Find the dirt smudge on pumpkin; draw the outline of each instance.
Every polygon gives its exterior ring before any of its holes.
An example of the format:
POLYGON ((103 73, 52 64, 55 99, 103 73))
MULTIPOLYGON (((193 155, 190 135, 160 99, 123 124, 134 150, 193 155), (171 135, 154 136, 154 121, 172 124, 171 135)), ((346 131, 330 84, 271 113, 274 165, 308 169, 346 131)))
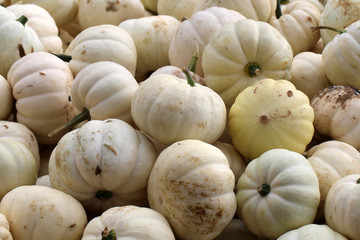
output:
POLYGON ((25 50, 22 44, 18 44, 18 49, 20 58, 24 57, 26 54, 25 55, 25 50))
MULTIPOLYGON (((107 1, 107 5, 105 9, 106 12, 111 12, 109 11, 116 12, 118 11, 117 4, 119 4, 119 0, 115 1, 117 2, 111 2, 107 1)), ((126 8, 127 6, 125 5, 122 7, 126 8)))
POLYGON ((97 165, 94 172, 95 172, 95 175, 98 175, 102 172, 99 165, 97 165))
POLYGON ((326 88, 321 91, 316 95, 314 97, 312 100, 312 105, 316 104, 316 101, 319 101, 325 97, 327 99, 323 100, 327 102, 332 102, 334 103, 333 108, 337 108, 339 105, 342 110, 346 109, 346 108, 351 100, 355 98, 360 98, 360 91, 357 89, 353 88, 349 86, 331 86, 326 88))

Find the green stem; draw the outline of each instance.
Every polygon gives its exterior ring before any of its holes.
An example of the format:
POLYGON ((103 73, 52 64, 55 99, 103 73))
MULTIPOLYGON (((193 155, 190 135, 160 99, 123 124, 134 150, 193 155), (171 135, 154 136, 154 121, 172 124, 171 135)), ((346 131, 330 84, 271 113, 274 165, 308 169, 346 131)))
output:
POLYGON ((102 237, 101 240, 115 240, 117 239, 115 230, 113 229, 112 229, 109 231, 106 226, 105 229, 102 231, 101 236, 102 237))
POLYGON ((112 197, 112 193, 110 191, 104 190, 100 190, 98 191, 97 191, 95 196, 102 201, 106 201, 112 197))
POLYGON ((51 53, 56 56, 65 62, 69 62, 73 59, 72 58, 70 55, 61 54, 51 53))
POLYGON ((254 62, 250 62, 246 65, 244 70, 247 75, 251 77, 259 76, 261 74, 261 70, 260 65, 254 62))
POLYGON ((190 72, 189 70, 184 68, 183 71, 183 72, 185 75, 187 79, 187 83, 192 87, 195 87, 195 83, 192 77, 191 76, 190 72))
POLYGON ((16 21, 20 22, 24 27, 27 22, 28 20, 29 19, 25 16, 24 15, 20 16, 17 20, 16 18, 16 21))
POLYGON ((358 184, 360 184, 360 177, 357 181, 358 184))
POLYGON ((291 1, 288 0, 281 0, 281 4, 287 4, 291 1))
POLYGON ((86 120, 91 120, 90 114, 88 110, 85 108, 83 108, 82 112, 79 114, 75 116, 75 117, 65 124, 61 126, 60 126, 49 133, 48 135, 50 138, 67 132, 73 128, 76 125, 86 120))
POLYGON ((277 0, 277 5, 276 10, 275 14, 276 12, 276 18, 278 19, 282 16, 281 5, 281 0, 277 0))
POLYGON ((312 27, 311 30, 314 31, 318 30, 323 29, 334 31, 339 33, 340 34, 344 33, 347 31, 345 30, 340 30, 332 27, 324 26, 314 26, 316 27, 312 27))
POLYGON ((262 197, 263 197, 269 194, 271 189, 270 190, 270 185, 265 183, 263 184, 261 184, 257 189, 257 190, 262 197))
POLYGON ((199 56, 199 48, 197 44, 196 49, 196 50, 192 57, 192 58, 189 65, 187 69, 192 72, 195 73, 198 60, 199 56))

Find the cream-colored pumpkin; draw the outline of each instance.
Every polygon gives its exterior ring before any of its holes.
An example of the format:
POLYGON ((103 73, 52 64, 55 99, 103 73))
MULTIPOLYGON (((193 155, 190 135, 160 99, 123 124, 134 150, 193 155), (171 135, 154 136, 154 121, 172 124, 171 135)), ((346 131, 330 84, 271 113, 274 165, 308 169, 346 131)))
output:
POLYGON ((17 121, 28 127, 35 135, 39 144, 53 144, 57 142, 61 136, 51 138, 47 136, 52 130, 70 120, 74 115, 74 108, 71 102, 70 96, 71 86, 73 79, 71 72, 67 64, 52 54, 45 52, 37 52, 28 54, 15 62, 11 67, 8 74, 8 80, 12 86, 14 99, 16 99, 17 121))
POLYGON ((148 184, 148 192, 149 206, 163 215, 168 220, 177 238, 190 240, 197 239, 207 240, 213 239, 220 234, 233 217, 236 209, 236 202, 234 190, 235 184, 234 174, 230 168, 226 157, 219 149, 214 146, 198 140, 191 139, 176 142, 163 150, 157 159, 151 172, 148 184))
POLYGON ((13 100, 12 90, 10 85, 8 81, 1 75, 0 76, 0 103, 1 101, 0 110, 0 120, 4 120, 8 118, 10 115, 13 108, 14 98, 13 100))
POLYGON ((184 18, 189 18, 193 15, 192 14, 199 10, 197 8, 197 3, 201 0, 158 0, 157 3, 157 11, 158 15, 169 15, 175 17, 177 20, 182 21, 180 20, 184 18))
POLYGON ((43 47, 43 51, 55 53, 63 53, 62 42, 58 34, 59 31, 54 19, 48 12, 48 11, 41 7, 37 5, 33 4, 15 4, 10 6, 6 8, 16 15, 17 19, 23 15, 25 15, 28 19, 27 26, 31 27, 35 31, 41 42, 43 47))
POLYGON ((69 22, 74 18, 76 17, 78 10, 78 0, 50 0, 52 1, 44 0, 11 0, 9 1, 13 4, 19 3, 17 4, 34 4, 39 6, 43 8, 49 12, 49 13, 54 19, 56 23, 59 27, 69 22))
POLYGON ((271 149, 249 163, 246 168, 244 173, 239 179, 236 190, 237 203, 238 205, 237 214, 243 221, 246 227, 254 234, 260 237, 271 239, 276 239, 286 232, 302 226, 306 224, 310 224, 314 221, 320 199, 319 183, 316 175, 312 167, 305 157, 298 153, 284 149, 271 149))
POLYGON ((320 38, 318 42, 316 43, 314 47, 310 49, 310 51, 315 53, 322 54, 324 47, 325 47, 321 38, 320 38))
POLYGON ((55 189, 44 186, 35 185, 29 186, 20 186, 8 192, 0 202, 0 213, 4 214, 9 222, 10 226, 10 231, 14 239, 29 240, 37 240, 45 238, 55 240, 80 240, 87 222, 87 217, 84 209, 81 204, 69 195, 55 189))
POLYGON ((360 173, 354 174, 343 177, 335 182, 331 187, 326 198, 324 212, 325 210, 325 218, 327 223, 329 227, 343 235, 348 238, 354 240, 359 240, 360 238, 359 220, 360 214, 360 173))
POLYGON ((302 92, 296 89, 294 85, 289 81, 285 80, 275 80, 266 78, 247 88, 238 95, 235 102, 230 109, 229 116, 229 132, 235 147, 246 159, 251 160, 258 157, 266 151, 275 148, 283 148, 300 153, 303 153, 310 142, 314 134, 314 128, 313 124, 314 116, 314 112, 310 104, 309 98, 302 92))
MULTIPOLYGON (((177 67, 172 65, 168 65, 159 68, 153 72, 150 76, 150 77, 157 74, 168 74, 173 75, 177 77, 182 79, 187 80, 187 78, 183 70, 183 68, 186 66, 181 67, 177 67)), ((191 77, 194 81, 194 82, 202 85, 206 85, 204 79, 199 75, 191 71, 189 71, 191 77)))
POLYGON ((114 62, 106 61, 101 61, 87 65, 76 75, 71 88, 71 100, 74 106, 80 111, 84 108, 86 108, 90 115, 91 119, 102 120, 110 118, 117 118, 125 121, 129 123, 133 123, 131 115, 131 101, 139 85, 131 73, 123 66, 114 62))
MULTIPOLYGON (((325 6, 322 14, 320 20, 319 25, 324 26, 332 27, 336 29, 342 30, 349 26, 352 23, 360 19, 360 0, 345 0, 347 1, 339 0, 328 0, 325 6)), ((338 33, 332 30, 323 29, 320 30, 321 38, 326 46, 338 33)))
POLYGON ((164 216, 152 209, 145 207, 140 207, 132 205, 128 205, 120 207, 114 207, 107 210, 100 215, 92 219, 85 228, 82 240, 107 239, 123 239, 144 240, 142 239, 151 240, 175 240, 175 237, 169 224, 164 216))
POLYGON ((260 0, 234 0, 230 1, 208 0, 198 0, 197 10, 202 9, 202 10, 214 6, 223 7, 234 10, 240 13, 249 19, 266 22, 275 14, 276 4, 276 0, 270 0, 266 1, 260 0))
POLYGON ((16 16, 10 11, 7 8, 0 6, 0 68, 0 75, 6 78, 9 70, 13 63, 25 55, 35 51, 42 51, 43 47, 41 42, 39 38, 35 32, 31 27, 26 26, 26 23, 24 23, 24 19, 16 19, 16 16))
POLYGON ((26 146, 29 149, 33 156, 35 160, 38 169, 39 169, 40 163, 39 148, 38 143, 36 137, 32 131, 26 126, 25 125, 18 122, 8 121, 2 120, 4 121, 0 121, 0 139, 7 138, 9 138, 20 142, 26 146))
POLYGON ((147 200, 146 189, 149 176, 157 156, 155 149, 151 141, 124 121, 117 119, 108 119, 103 121, 97 120, 92 120, 86 123, 81 127, 66 134, 62 137, 51 155, 49 163, 49 175, 52 186, 71 195, 80 201, 87 210, 98 213, 115 206, 121 206, 130 204, 142 206, 147 205, 147 200))
POLYGON ((126 20, 120 23, 119 27, 123 29, 129 33, 133 39, 135 43, 137 51, 136 78, 139 82, 148 78, 151 73, 159 68, 170 64, 169 57, 169 49, 170 43, 176 32, 180 23, 176 18, 166 15, 155 15, 157 16, 152 16, 126 20))
POLYGON ((3 214, 0 213, 0 239, 3 240, 13 240, 12 236, 10 232, 10 226, 6 218, 3 214))
POLYGON ((330 137, 331 139, 341 141, 350 144, 358 150, 360 149, 360 137, 358 133, 360 117, 360 91, 352 87, 339 85, 337 86, 331 86, 322 90, 316 95, 315 95, 311 101, 311 105, 314 110, 314 123, 315 131, 322 135, 330 137))
POLYGON ((290 73, 293 59, 293 55, 291 47, 287 40, 273 27, 267 23, 248 19, 244 19, 232 24, 220 28, 213 36, 210 42, 205 47, 202 57, 202 63, 206 85, 212 89, 220 95, 228 107, 233 104, 237 95, 247 87, 264 78, 283 79, 290 79, 290 73))
POLYGON ((78 14, 77 17, 80 25, 82 29, 98 25, 107 24, 117 25, 126 20, 131 19, 140 18, 145 16, 145 10, 143 5, 140 0, 121 0, 123 1, 115 0, 79 0, 78 14))
POLYGON ((31 152, 25 145, 18 141, 12 139, 8 139, 2 138, 0 142, 0 199, 2 199, 6 193, 18 186, 25 185, 31 185, 35 184, 37 177, 37 168, 35 160, 31 152))
POLYGON ((290 81, 294 84, 297 89, 301 91, 307 95, 309 99, 312 99, 318 92, 327 87, 333 85, 329 80, 324 72, 324 68, 322 59, 322 55, 314 52, 307 51, 298 54, 294 57, 291 70, 291 77, 290 81))
POLYGON ((150 12, 155 15, 157 14, 157 8, 158 0, 140 0, 142 3, 146 11, 150 12))
POLYGON ((282 1, 281 5, 282 9, 285 9, 288 3, 294 2, 297 1, 306 1, 314 5, 315 6, 316 6, 320 13, 322 13, 324 9, 324 5, 321 1, 317 0, 285 0, 287 1, 282 1))
POLYGON ((202 66, 202 54, 205 47, 209 42, 215 31, 224 26, 246 18, 238 12, 222 7, 211 7, 204 10, 195 12, 190 18, 182 21, 177 30, 175 35, 172 39, 169 48, 169 58, 171 65, 179 67, 187 66, 194 52, 198 50, 199 54, 198 65, 195 72, 201 76, 205 75, 204 74, 202 66))
MULTIPOLYGON (((360 69, 358 67, 360 64, 360 57, 358 53, 360 53, 360 15, 359 20, 351 24, 346 28, 344 33, 338 35, 333 38, 332 41, 327 44, 322 53, 323 64, 325 73, 333 85, 344 85, 353 87, 360 90, 360 81, 359 77, 360 73, 360 69)), ((360 6, 360 0, 358 5, 360 6)))
POLYGON ((321 239, 332 240, 348 240, 344 236, 333 230, 328 226, 323 224, 324 225, 316 224, 308 224, 303 226, 285 233, 285 234, 281 235, 277 240, 317 240, 321 239))
POLYGON ((99 25, 87 28, 78 34, 69 45, 70 52, 72 58, 69 63, 69 66, 74 76, 83 68, 91 63, 102 61, 112 61, 121 65, 128 69, 134 76, 136 67, 137 55, 136 47, 134 41, 129 33, 117 26, 108 24, 103 25, 99 25))
POLYGON ((314 146, 307 151, 305 155, 315 171, 319 181, 320 192, 321 194, 321 199, 317 215, 317 220, 324 220, 324 206, 327 195, 330 188, 336 181, 343 177, 347 175, 353 174, 360 173, 360 153, 352 146, 346 143, 339 141, 333 140, 329 140, 314 146))
POLYGON ((45 175, 38 177, 36 181, 35 185, 39 185, 48 187, 52 187, 51 184, 50 180, 49 175, 45 175))
POLYGON ((131 114, 136 125, 147 134, 164 144, 169 145, 177 141, 187 139, 198 139, 209 143, 213 143, 220 137, 224 130, 226 123, 226 107, 219 95, 209 88, 196 83, 193 87, 185 80, 169 74, 156 74, 142 82, 134 95, 131 106, 131 114))
POLYGON ((287 4, 282 13, 276 15, 270 18, 268 22, 280 32, 287 40, 290 44, 292 48, 294 56, 301 52, 307 51, 314 47, 320 38, 320 31, 312 31, 311 27, 317 26, 321 17, 321 13, 316 6, 306 1, 296 1, 287 4))

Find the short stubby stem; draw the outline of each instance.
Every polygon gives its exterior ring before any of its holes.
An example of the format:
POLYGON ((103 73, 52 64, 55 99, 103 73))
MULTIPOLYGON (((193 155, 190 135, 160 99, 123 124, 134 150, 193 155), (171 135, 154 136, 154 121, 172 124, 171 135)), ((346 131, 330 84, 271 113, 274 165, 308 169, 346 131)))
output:
POLYGON ((270 116, 267 114, 263 114, 259 117, 259 121, 262 123, 266 123, 270 121, 270 116))
POLYGON ((255 77, 260 75, 261 74, 261 70, 260 65, 254 62, 250 62, 245 66, 244 70, 247 75, 251 77, 255 77))
POLYGON ((106 226, 105 228, 101 233, 101 238, 102 236, 101 240, 115 240, 117 239, 115 230, 113 229, 112 229, 109 231, 106 226))
POLYGON ((262 197, 263 197, 269 194, 271 189, 269 184, 264 183, 257 187, 257 190, 262 197))
POLYGON ((110 191, 104 190, 101 190, 97 191, 95 195, 96 197, 97 198, 102 201, 106 201, 110 199, 112 197, 112 193, 110 191))

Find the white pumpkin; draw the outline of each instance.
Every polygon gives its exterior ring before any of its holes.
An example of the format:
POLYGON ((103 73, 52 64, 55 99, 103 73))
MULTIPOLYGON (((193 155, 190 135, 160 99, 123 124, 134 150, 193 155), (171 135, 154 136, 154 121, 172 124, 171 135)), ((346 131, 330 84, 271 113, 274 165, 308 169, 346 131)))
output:
POLYGON ((331 229, 338 232, 348 238, 354 240, 360 240, 360 231, 358 222, 360 215, 360 174, 358 173, 356 174, 352 174, 341 178, 334 183, 331 187, 326 198, 324 212, 325 210, 325 218, 326 222, 331 229))
POLYGON ((328 226, 327 225, 313 224, 308 224, 303 226, 285 233, 285 234, 281 235, 277 240, 316 240, 320 239, 333 240, 346 240, 348 239, 339 233, 333 230, 328 226))
POLYGON ((80 25, 82 29, 98 25, 107 24, 117 25, 126 20, 131 19, 140 18, 145 16, 145 10, 143 5, 140 0, 124 0, 120 1, 116 0, 78 0, 79 4, 77 17, 80 25))
POLYGON ((26 26, 26 18, 23 17, 16 20, 16 16, 10 11, 7 8, 0 6, 0 63, 1 61, 0 70, 0 75, 6 78, 9 70, 13 63, 25 55, 35 51, 42 51, 43 47, 41 42, 39 38, 35 32, 31 27, 26 26))
POLYGON ((169 74, 156 74, 142 82, 134 95, 131 106, 131 114, 136 125, 147 134, 164 144, 169 145, 177 141, 187 139, 196 139, 205 141, 209 143, 213 143, 220 137, 224 130, 226 123, 226 107, 220 96, 208 87, 195 83, 193 87, 185 80, 169 74))
POLYGON ((48 12, 48 11, 41 7, 37 5, 33 4, 14 4, 7 7, 8 10, 14 13, 17 18, 18 18, 24 15, 28 18, 27 26, 31 27, 35 31, 41 42, 43 47, 43 51, 55 53, 63 53, 62 41, 58 35, 59 31, 54 19, 48 12))
POLYGON ((234 191, 235 183, 234 175, 224 154, 216 147, 207 143, 197 140, 191 139, 175 142, 160 153, 151 172, 148 184, 148 190, 149 207, 163 215, 169 222, 176 236, 181 239, 195 240, 196 239, 208 240, 213 239, 222 232, 229 222, 233 219, 236 209, 236 200, 234 191))
POLYGON ((87 210, 98 214, 111 207, 131 204, 141 206, 145 206, 147 203, 146 189, 149 176, 157 156, 156 150, 150 140, 141 133, 122 120, 116 119, 108 119, 103 121, 99 120, 91 120, 80 127, 64 135, 60 140, 51 155, 49 162, 49 174, 51 185, 55 188, 71 195, 82 203, 87 210))
POLYGON ((5 240, 13 240, 12 236, 10 232, 10 226, 5 216, 4 215, 0 213, 0 239, 5 240))
POLYGON ((180 21, 185 17, 186 18, 190 18, 194 12, 195 13, 198 9, 197 8, 197 3, 201 0, 158 0, 157 3, 157 11, 158 15, 169 15, 174 17, 180 21))
POLYGON ((85 228, 82 240, 107 239, 123 239, 144 240, 142 239, 151 240, 175 240, 175 237, 169 224, 164 216, 154 210, 147 207, 142 207, 130 205, 120 207, 116 206, 107 210, 100 215, 92 219, 85 228))
POLYGON ((236 194, 238 207, 237 214, 251 232, 257 236, 272 239, 276 239, 286 232, 297 228, 307 224, 311 224, 314 220, 320 200, 319 182, 315 173, 312 167, 305 157, 299 153, 283 149, 271 149, 249 163, 238 181, 236 194))
POLYGON ((26 186, 20 186, 8 192, 0 202, 0 211, 7 219, 10 225, 10 231, 14 239, 29 240, 37 240, 46 238, 54 240, 80 240, 87 222, 87 217, 84 209, 79 202, 69 195, 55 189, 44 186, 36 185, 30 185, 26 186))
POLYGON ((137 55, 136 46, 132 38, 129 33, 117 26, 108 24, 107 24, 90 27, 82 31, 73 39, 68 48, 71 54, 71 59, 69 63, 69 66, 74 76, 83 68, 91 63, 102 61, 112 61, 123 66, 131 72, 134 77, 136 67, 137 55))
POLYGON ((10 85, 8 81, 1 75, 0 76, 0 103, 1 101, 0 110, 0 120, 4 120, 8 118, 10 115, 13 108, 14 98, 13 100, 12 90, 10 85))

